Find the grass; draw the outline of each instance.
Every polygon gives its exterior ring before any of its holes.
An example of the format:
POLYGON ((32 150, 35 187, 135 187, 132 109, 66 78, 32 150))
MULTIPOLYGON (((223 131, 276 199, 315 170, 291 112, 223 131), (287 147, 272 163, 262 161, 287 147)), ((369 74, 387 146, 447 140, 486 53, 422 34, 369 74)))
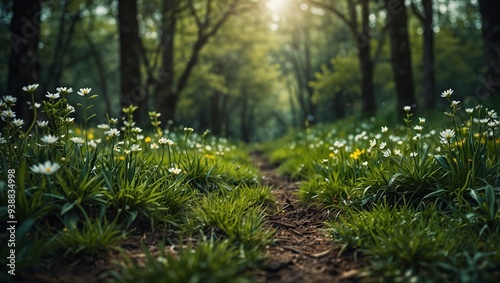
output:
MULTIPOLYGON (((122 254, 116 270, 109 275, 117 282, 154 282, 158 280, 173 282, 252 282, 264 258, 263 248, 273 240, 273 231, 264 227, 265 209, 274 201, 269 188, 261 183, 258 170, 249 159, 250 147, 195 131, 187 127, 162 128, 156 112, 149 113, 151 125, 143 129, 136 126, 134 105, 123 109, 123 121, 109 117, 106 121, 95 121, 91 102, 97 97, 85 88, 78 109, 83 111, 83 119, 77 122, 72 118, 76 109, 68 104, 67 97, 73 91, 67 88, 58 88, 59 97, 46 98, 33 112, 35 118, 45 113, 47 121, 20 121, 9 110, 16 100, 4 96, 0 110, 5 124, 0 137, 0 222, 16 219, 16 273, 21 274, 53 264, 56 258, 96 260, 109 258, 111 254, 122 254), (143 246, 144 260, 133 259, 119 246, 131 233, 158 232, 164 237, 158 250, 143 246), (15 198, 15 211, 8 205, 15 198), (165 249, 167 243, 175 248, 165 249)), ((280 164, 279 171, 300 182, 299 198, 304 202, 326 210, 336 209, 335 217, 326 223, 328 236, 345 249, 353 250, 370 263, 362 272, 363 279, 379 282, 494 282, 500 273, 500 138, 497 112, 481 107, 462 110, 448 91, 442 94, 450 105, 444 114, 445 120, 428 121, 422 117, 415 118, 409 107, 401 124, 385 125, 375 119, 361 123, 351 119, 332 124, 291 131, 287 136, 262 146, 272 163, 280 164)), ((4 244, 0 249, 1 264, 5 264, 11 248, 4 244)), ((36 84, 25 88, 33 103, 36 84)), ((3 273, 2 282, 15 281, 3 273)))
MULTIPOLYGON (((40 108, 32 109, 35 119, 45 113, 46 121, 26 121, 29 127, 23 128, 24 121, 14 118, 9 109, 17 102, 15 98, 3 97, 0 110, 6 125, 2 130, 0 138, 0 220, 5 223, 9 219, 16 219, 16 274, 28 274, 35 269, 40 270, 55 263, 59 257, 69 262, 84 259, 89 263, 99 259, 108 260, 111 255, 124 250, 120 244, 134 233, 156 232, 167 237, 163 241, 178 244, 176 239, 184 238, 195 239, 189 246, 180 248, 175 255, 167 253, 153 254, 144 246, 144 251, 147 255, 147 268, 140 267, 123 252, 124 263, 116 268, 123 270, 123 276, 115 273, 114 278, 119 281, 151 282, 151 278, 169 278, 168 282, 249 282, 261 262, 263 246, 272 238, 272 232, 264 228, 263 216, 266 207, 272 200, 271 189, 261 184, 257 168, 251 164, 246 148, 227 140, 210 136, 208 131, 200 135, 188 127, 162 129, 158 119, 159 113, 149 112, 151 126, 145 129, 136 126, 134 118, 135 106, 123 108, 123 120, 108 117, 107 121, 93 121, 92 102, 97 96, 89 94, 89 89, 80 89, 82 100, 76 109, 68 104, 67 96, 73 95, 71 88, 58 88, 57 93, 40 102, 40 108), (73 116, 76 110, 83 111, 83 120, 76 122, 73 116), (15 199, 15 210, 7 208, 8 199, 15 199)), ((0 263, 5 264, 11 247, 2 244, 0 263)), ((33 103, 37 84, 25 88, 33 103)), ((2 282, 15 281, 14 277, 2 272, 2 282)))
POLYGON ((291 133, 266 147, 267 156, 280 165, 281 171, 293 178, 301 180, 299 197, 304 202, 328 209, 338 209, 337 217, 327 222, 328 232, 334 242, 361 255, 371 263, 364 271, 365 279, 387 282, 495 282, 500 270, 499 233, 500 217, 500 140, 498 114, 492 109, 485 108, 481 105, 463 110, 459 108, 460 102, 451 100, 449 91, 442 94, 449 102, 450 107, 444 114, 446 119, 432 122, 422 117, 415 118, 409 107, 401 124, 385 125, 378 124, 376 120, 361 123, 345 120, 334 125, 317 127, 291 133), (292 150, 295 154, 285 154, 292 150))

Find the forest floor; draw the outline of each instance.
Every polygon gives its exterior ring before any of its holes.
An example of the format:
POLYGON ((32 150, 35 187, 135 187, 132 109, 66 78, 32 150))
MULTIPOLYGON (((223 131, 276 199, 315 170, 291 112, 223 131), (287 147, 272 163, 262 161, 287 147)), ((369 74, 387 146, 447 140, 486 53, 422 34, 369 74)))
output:
MULTIPOLYGON (((277 172, 276 166, 271 165, 260 153, 252 153, 253 162, 260 168, 264 183, 271 187, 276 201, 275 206, 269 208, 268 214, 265 219, 267 227, 275 231, 274 242, 265 249, 267 260, 262 270, 258 271, 257 283, 284 283, 299 282, 304 283, 327 282, 360 282, 359 272, 366 265, 353 254, 346 251, 340 253, 341 247, 333 244, 326 234, 323 224, 332 214, 299 202, 296 193, 298 189, 298 183, 291 181, 277 172)), ((90 262, 83 259, 77 259, 70 262, 62 258, 31 270, 16 278, 15 282, 69 282, 74 283, 105 282, 111 279, 108 271, 113 270, 120 274, 116 263, 122 261, 121 253, 114 253, 111 258, 90 262)), ((129 236, 120 246, 121 250, 125 252, 137 262, 143 261, 145 256, 142 246, 147 247, 153 255, 158 253, 158 243, 164 239, 169 239, 176 243, 174 233, 168 231, 143 233, 139 227, 134 234, 129 236)), ((165 244, 165 248, 175 253, 178 246, 165 244)), ((196 239, 184 239, 185 241, 196 242, 196 239)))
POLYGON ((267 226, 275 231, 274 240, 275 244, 267 247, 268 262, 260 273, 258 279, 258 283, 282 283, 301 282, 305 283, 324 282, 360 282, 359 276, 360 270, 365 264, 351 253, 345 251, 340 253, 341 247, 333 244, 326 234, 323 224, 332 214, 299 202, 297 195, 298 183, 291 181, 277 172, 276 167, 272 165, 259 153, 253 153, 252 156, 254 161, 260 168, 264 183, 272 187, 272 191, 276 200, 276 210, 265 218, 267 226))

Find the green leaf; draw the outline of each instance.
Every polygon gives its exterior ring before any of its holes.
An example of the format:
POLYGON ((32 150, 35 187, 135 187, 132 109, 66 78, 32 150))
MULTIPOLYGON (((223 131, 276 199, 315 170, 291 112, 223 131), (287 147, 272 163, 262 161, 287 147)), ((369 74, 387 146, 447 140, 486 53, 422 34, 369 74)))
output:
POLYGON ((72 202, 73 203, 66 202, 64 205, 61 209, 61 215, 63 215, 74 207, 76 203, 76 201, 72 202))
POLYGON ((441 167, 447 170, 450 170, 450 166, 449 166, 448 162, 444 156, 440 155, 436 155, 435 158, 435 160, 439 163, 441 167))

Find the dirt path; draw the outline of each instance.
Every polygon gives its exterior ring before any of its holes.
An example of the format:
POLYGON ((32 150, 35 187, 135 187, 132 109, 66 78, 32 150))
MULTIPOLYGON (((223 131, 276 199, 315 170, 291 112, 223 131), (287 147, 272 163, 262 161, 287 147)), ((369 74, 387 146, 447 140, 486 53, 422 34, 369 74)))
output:
POLYGON ((267 225, 276 231, 275 238, 275 245, 267 247, 267 252, 270 258, 268 263, 259 274, 259 283, 276 282, 284 283, 299 282, 359 282, 357 275, 363 263, 355 261, 352 256, 346 255, 339 256, 339 247, 334 246, 325 235, 323 221, 322 212, 299 203, 295 193, 298 188, 298 184, 290 181, 278 174, 275 168, 268 163, 260 153, 253 153, 252 158, 261 170, 264 182, 272 187, 276 200, 276 212, 266 217, 267 225))

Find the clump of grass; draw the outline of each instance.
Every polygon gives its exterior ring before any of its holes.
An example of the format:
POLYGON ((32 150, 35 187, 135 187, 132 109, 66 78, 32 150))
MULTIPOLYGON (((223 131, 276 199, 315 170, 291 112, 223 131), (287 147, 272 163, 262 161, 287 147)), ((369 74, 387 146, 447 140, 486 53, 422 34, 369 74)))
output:
POLYGON ((64 227, 59 233, 54 242, 55 249, 63 251, 63 256, 70 258, 82 257, 89 261, 99 257, 104 257, 108 255, 110 251, 114 249, 115 245, 120 241, 125 238, 125 234, 121 227, 114 222, 110 223, 103 217, 93 220, 87 218, 80 226, 74 219, 67 221, 67 227, 64 227))
POLYGON ((494 254, 482 251, 477 248, 482 242, 473 229, 458 216, 440 211, 434 204, 415 209, 407 205, 396 206, 384 203, 375 205, 369 211, 349 211, 344 215, 335 220, 328 223, 329 231, 333 241, 351 248, 357 249, 371 260, 372 264, 367 271, 372 276, 380 277, 394 282, 427 281, 452 281, 460 279, 465 276, 458 271, 470 269, 467 257, 479 257, 484 264, 478 265, 469 277, 486 279, 489 270, 496 266, 494 254), (450 274, 449 270, 456 270, 450 274))
MULTIPOLYGON (((26 129, 22 127, 25 121, 17 118, 11 109, 18 99, 4 96, 0 104, 0 113, 6 125, 0 132, 0 203, 7 204, 8 194, 7 171, 15 170, 16 200, 16 218, 19 222, 16 251, 19 255, 16 264, 19 273, 59 256, 70 258, 83 257, 90 260, 107 255, 134 229, 150 229, 154 231, 159 227, 179 236, 199 235, 203 222, 193 223, 193 214, 206 219, 217 238, 208 245, 203 239, 185 253, 179 266, 191 264, 190 252, 201 254, 200 266, 193 267, 191 278, 208 278, 206 274, 217 269, 203 268, 204 264, 220 264, 210 254, 228 252, 228 257, 236 264, 235 258, 245 266, 256 266, 262 244, 268 240, 271 234, 263 229, 262 214, 270 198, 269 188, 259 185, 258 170, 249 162, 247 152, 227 140, 208 136, 208 131, 200 136, 190 127, 170 127, 162 129, 158 112, 148 112, 152 128, 144 130, 136 125, 134 114, 139 108, 132 105, 122 109, 123 120, 107 116, 106 122, 92 128, 91 123, 96 116, 92 111, 91 101, 98 96, 90 94, 91 88, 83 88, 77 93, 82 97, 76 108, 69 104, 68 96, 73 95, 73 89, 66 87, 57 88, 55 93, 48 93, 42 102, 34 101, 38 85, 23 87, 31 98, 31 105, 41 105, 32 108, 34 118, 26 129), (207 211, 223 209, 228 214, 215 221, 214 217, 205 215, 195 207, 201 203, 207 211), (220 199, 245 208, 241 211, 210 202, 205 198, 216 195, 220 199), (73 116, 77 110, 83 111, 83 121, 78 121, 73 116), (47 117, 46 121, 37 120, 40 116, 47 117), (215 233, 216 229, 226 232, 221 234, 215 233), (231 247, 226 244, 224 238, 231 242, 231 247), (231 255, 236 250, 237 256, 231 255)), ((237 272, 209 278, 240 278, 239 266, 237 272)), ((7 220, 7 207, 1 206, 0 219, 7 220)), ((230 260, 220 259, 221 266, 230 260)))
POLYGON ((252 276, 247 271, 247 262, 241 257, 237 248, 229 241, 218 241, 212 238, 194 246, 190 244, 185 247, 181 246, 178 251, 174 254, 164 249, 160 243, 160 253, 155 256, 146 248, 143 249, 146 256, 144 264, 140 264, 130 258, 126 262, 127 266, 121 274, 114 273, 115 278, 120 282, 164 282, 179 283, 190 282, 195 283, 200 282, 252 282, 252 276))
MULTIPOLYGON (((242 246, 246 257, 254 258, 258 255, 261 248, 271 240, 272 232, 264 228, 264 209, 262 206, 269 201, 268 192, 263 196, 261 191, 247 194, 230 192, 226 193, 213 193, 201 198, 199 202, 195 204, 195 207, 193 211, 194 225, 206 233, 218 235, 223 238, 227 238, 232 242, 242 246)), ((242 190, 250 192, 250 188, 242 190)))

